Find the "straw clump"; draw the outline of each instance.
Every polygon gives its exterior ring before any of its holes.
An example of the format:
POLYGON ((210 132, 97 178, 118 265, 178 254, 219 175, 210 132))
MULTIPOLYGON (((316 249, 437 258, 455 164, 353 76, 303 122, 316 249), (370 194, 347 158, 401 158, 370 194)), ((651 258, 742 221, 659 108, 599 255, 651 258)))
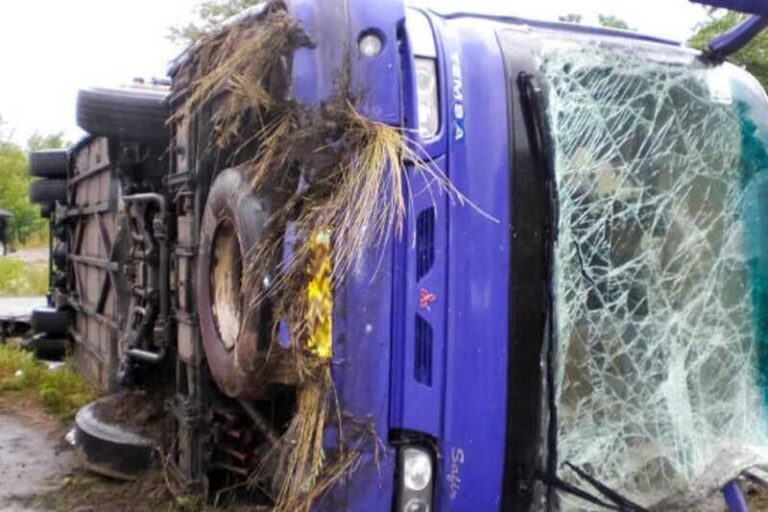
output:
POLYGON ((266 458, 277 461, 277 469, 266 463, 255 470, 250 483, 271 489, 276 511, 309 510, 315 499, 359 465, 359 452, 344 449, 342 412, 336 400, 331 372, 331 308, 317 306, 332 300, 332 292, 362 257, 385 246, 391 236, 402 236, 411 188, 410 178, 419 174, 428 191, 445 192, 460 202, 465 200, 440 171, 412 147, 399 129, 371 121, 358 113, 344 77, 339 77, 339 89, 335 98, 320 106, 301 105, 290 98, 289 61, 296 48, 312 45, 307 36, 289 15, 281 2, 273 2, 258 19, 243 19, 230 29, 207 36, 193 47, 182 66, 189 76, 189 89, 183 104, 176 110, 174 121, 188 120, 206 109, 211 109, 215 149, 247 169, 255 193, 294 186, 275 209, 260 240, 245 258, 242 291, 250 300, 249 308, 258 308, 267 300, 273 305, 276 337, 280 321, 287 325, 297 373, 297 407, 292 421, 266 458), (330 456, 323 447, 323 435, 330 422, 335 422, 341 446, 330 456), (324 261, 317 261, 317 245, 312 242, 319 235, 330 238, 324 261), (288 234, 293 239, 287 259, 283 253, 288 234))

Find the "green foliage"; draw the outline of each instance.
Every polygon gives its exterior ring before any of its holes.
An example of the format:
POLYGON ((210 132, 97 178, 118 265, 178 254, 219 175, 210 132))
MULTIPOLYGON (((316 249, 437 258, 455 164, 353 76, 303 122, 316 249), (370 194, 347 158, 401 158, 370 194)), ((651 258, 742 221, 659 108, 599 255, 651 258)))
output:
POLYGON ((611 15, 602 15, 602 14, 598 16, 598 20, 600 24, 605 27, 618 29, 625 30, 635 30, 629 27, 627 22, 615 16, 611 15))
POLYGON ((43 135, 35 131, 29 138, 27 142, 27 149, 29 152, 50 149, 59 149, 71 146, 71 143, 64 140, 63 132, 47 135, 43 135))
POLYGON ((28 296, 40 296, 47 294, 49 283, 48 266, 47 262, 37 262, 31 263, 8 257, 0 257, 0 297, 8 297, 15 296, 19 297, 28 296))
MULTIPOLYGON (((40 211, 39 206, 29 202, 28 193, 30 178, 27 172, 27 157, 25 152, 22 148, 10 141, 10 134, 2 129, 3 125, 2 118, 0 118, 0 184, 0 209, 7 210, 13 214, 12 218, 8 220, 8 239, 13 245, 26 243, 30 238, 38 240, 45 237, 48 231, 47 220, 40 217, 40 211)), ((67 146, 61 133, 45 136, 35 133, 28 141, 28 150, 33 151, 43 149, 53 149, 67 146)))
POLYGON ((23 243, 33 234, 47 229, 47 221, 41 218, 39 207, 29 202, 28 193, 30 179, 27 173, 27 160, 26 155, 22 149, 9 142, 0 141, 0 191, 0 209, 5 209, 14 215, 8 221, 8 238, 11 243, 23 243))
POLYGON ((176 43, 185 44, 190 44, 206 33, 218 26, 227 19, 237 14, 250 7, 264 2, 266 0, 206 0, 199 5, 196 10, 197 21, 184 25, 178 25, 170 28, 169 38, 176 43))
MULTIPOLYGON (((599 24, 605 27, 626 30, 637 30, 630 27, 627 22, 613 15, 606 15, 600 14, 598 17, 599 24)), ((558 17, 559 21, 568 23, 581 24, 583 21, 583 15, 576 13, 570 13, 558 17)))
POLYGON ((79 408, 95 398, 95 392, 79 373, 75 372, 69 364, 55 370, 50 370, 47 366, 36 360, 32 354, 12 345, 0 345, 0 395, 11 393, 31 394, 38 399, 49 413, 63 420, 71 419, 79 408))
MULTIPOLYGON (((748 45, 740 51, 729 57, 730 61, 738 65, 743 66, 759 80, 764 87, 768 88, 768 31, 764 31, 748 45)), ((713 17, 710 21, 700 26, 696 34, 688 41, 689 45, 702 51, 707 49, 707 43, 713 38, 729 30, 742 21, 746 19, 746 16, 731 12, 722 15, 713 17)))
POLYGON ((571 13, 558 17, 559 21, 568 23, 581 24, 584 17, 580 14, 571 13))

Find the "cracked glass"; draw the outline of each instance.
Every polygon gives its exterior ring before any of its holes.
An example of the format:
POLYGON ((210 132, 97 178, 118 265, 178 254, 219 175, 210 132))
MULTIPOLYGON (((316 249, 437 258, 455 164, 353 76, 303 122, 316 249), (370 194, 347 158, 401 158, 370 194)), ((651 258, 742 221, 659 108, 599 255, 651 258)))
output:
MULTIPOLYGON (((721 485, 749 464, 766 462, 766 345, 768 197, 768 109, 763 91, 748 74, 732 66, 708 67, 683 50, 660 54, 646 49, 592 42, 578 45, 559 43, 541 52, 545 113, 550 132, 559 205, 559 231, 555 251, 554 285, 558 355, 556 385, 559 473, 566 481, 594 490, 567 467, 568 461, 643 506, 657 505, 705 486, 721 485)), ((562 495, 565 509, 588 509, 587 503, 562 495)))

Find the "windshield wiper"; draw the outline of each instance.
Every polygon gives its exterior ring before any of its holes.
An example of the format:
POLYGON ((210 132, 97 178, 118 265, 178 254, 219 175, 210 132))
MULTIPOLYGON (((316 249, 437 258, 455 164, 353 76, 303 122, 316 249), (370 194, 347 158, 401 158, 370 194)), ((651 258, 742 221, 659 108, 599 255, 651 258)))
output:
POLYGON ((546 395, 548 411, 547 428, 547 472, 550 478, 556 478, 558 453, 557 448, 557 433, 558 417, 556 393, 556 371, 557 357, 556 318, 554 310, 554 254, 558 236, 559 222, 559 197, 555 172, 553 145, 550 128, 544 105, 543 89, 534 75, 523 72, 517 77, 523 114, 531 152, 542 175, 545 188, 547 205, 542 228, 544 235, 544 266, 546 270, 545 327, 543 345, 546 349, 546 395))
POLYGON ((614 510, 622 512, 648 512, 647 509, 632 501, 590 475, 581 468, 567 461, 566 460, 565 465, 599 492, 601 496, 601 498, 583 489, 556 476, 540 475, 540 479, 546 484, 553 487, 562 492, 570 494, 585 501, 604 508, 608 510, 614 510))
POLYGON ((600 493, 618 506, 618 510, 637 512, 647 512, 645 508, 631 501, 627 498, 590 475, 581 468, 567 461, 566 460, 565 465, 575 472, 578 476, 586 481, 596 488, 600 493))

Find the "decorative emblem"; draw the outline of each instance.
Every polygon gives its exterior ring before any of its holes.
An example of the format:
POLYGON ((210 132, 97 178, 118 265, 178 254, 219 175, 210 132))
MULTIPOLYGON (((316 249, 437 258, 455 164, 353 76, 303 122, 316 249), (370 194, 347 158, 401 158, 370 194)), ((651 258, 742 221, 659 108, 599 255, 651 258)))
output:
POLYGON ((423 309, 430 310, 430 304, 436 301, 437 297, 425 288, 421 288, 420 293, 419 306, 423 309))

